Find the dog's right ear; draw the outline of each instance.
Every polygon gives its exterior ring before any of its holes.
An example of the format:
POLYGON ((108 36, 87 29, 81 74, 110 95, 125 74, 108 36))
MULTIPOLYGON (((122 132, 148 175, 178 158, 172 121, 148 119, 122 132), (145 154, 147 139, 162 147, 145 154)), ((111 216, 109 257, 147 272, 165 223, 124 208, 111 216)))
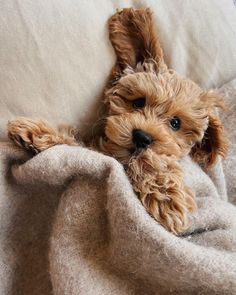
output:
POLYGON ((192 158, 198 163, 208 169, 214 166, 217 160, 218 156, 225 157, 227 153, 228 147, 228 140, 225 133, 223 125, 219 117, 215 111, 215 108, 220 108, 224 109, 225 107, 223 99, 220 95, 213 91, 209 91, 202 94, 201 98, 200 98, 206 109, 208 113, 208 127, 206 130, 201 143, 198 143, 192 148, 191 153, 192 158))
POLYGON ((117 57, 117 62, 113 69, 111 76, 111 80, 118 80, 121 76, 126 68, 129 67, 135 70, 137 63, 142 63, 146 60, 152 60, 158 72, 159 65, 163 62, 163 53, 160 45, 158 36, 154 28, 154 23, 150 9, 143 9, 125 8, 112 16, 109 21, 109 36, 117 57))

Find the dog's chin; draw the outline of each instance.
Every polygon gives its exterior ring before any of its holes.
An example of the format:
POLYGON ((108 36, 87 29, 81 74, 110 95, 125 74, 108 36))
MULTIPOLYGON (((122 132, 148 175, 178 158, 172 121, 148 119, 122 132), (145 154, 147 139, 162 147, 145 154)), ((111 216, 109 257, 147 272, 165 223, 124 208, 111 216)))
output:
POLYGON ((131 157, 135 157, 139 156, 144 153, 145 153, 147 149, 151 149, 149 148, 144 148, 134 147, 132 148, 131 148, 128 150, 131 156, 131 157))
POLYGON ((131 144, 126 144, 128 145, 121 146, 117 144, 110 139, 100 138, 100 150, 108 155, 113 157, 125 166, 129 165, 130 162, 135 160, 136 159, 140 161, 140 160, 145 159, 150 157, 163 156, 172 156, 169 154, 165 153, 165 150, 163 149, 159 151, 152 145, 145 147, 146 148, 141 147, 137 147, 131 144))
POLYGON ((129 155, 127 157, 121 158, 119 159, 118 157, 116 158, 119 162, 123 164, 125 170, 127 170, 131 162, 138 160, 139 162, 142 158, 143 156, 144 158, 146 153, 147 155, 148 151, 151 152, 151 149, 149 148, 136 148, 134 147, 132 148, 127 149, 129 155))
POLYGON ((179 160, 181 157, 180 157, 174 153, 168 153, 164 151, 166 150, 161 150, 158 152, 150 146, 146 148, 134 148, 129 150, 130 154, 130 156, 126 159, 123 162, 124 166, 129 166, 131 162, 132 163, 140 163, 138 164, 149 162, 163 161, 165 159, 179 160))
POLYGON ((130 154, 129 160, 128 158, 126 164, 128 164, 136 159, 140 161, 140 160, 145 159, 148 157, 153 156, 155 153, 155 157, 156 156, 160 155, 158 154, 150 147, 145 147, 147 148, 134 148, 129 150, 130 154))
MULTIPOLYGON (((129 148, 121 147, 120 151, 118 153, 117 151, 114 153, 110 153, 110 155, 117 159, 120 163, 124 165, 124 166, 129 165, 130 161, 134 161, 133 160, 138 158, 140 159, 148 152, 146 151, 151 149, 149 148, 145 148, 147 149, 141 148, 129 148)), ((109 155, 109 152, 108 153, 109 155)))

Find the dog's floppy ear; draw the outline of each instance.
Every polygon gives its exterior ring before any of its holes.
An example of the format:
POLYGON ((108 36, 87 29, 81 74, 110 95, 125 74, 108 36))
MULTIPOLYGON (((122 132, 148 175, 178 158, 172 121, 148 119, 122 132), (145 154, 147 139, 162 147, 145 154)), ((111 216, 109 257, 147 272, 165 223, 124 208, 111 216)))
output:
POLYGON ((228 147, 228 141, 224 129, 223 125, 220 119, 215 110, 215 108, 224 108, 224 102, 222 98, 216 93, 212 91, 208 91, 202 95, 201 100, 206 108, 208 113, 208 126, 205 132, 201 143, 197 143, 192 149, 191 154, 194 160, 208 169, 212 167, 215 163, 217 159, 218 155, 225 157, 228 147))
POLYGON ((124 69, 128 66, 134 69, 139 62, 143 63, 145 60, 152 59, 157 68, 163 59, 163 53, 159 41, 157 33, 155 32, 151 10, 149 8, 143 9, 125 8, 111 17, 109 21, 109 36, 117 57, 117 62, 112 72, 111 79, 118 79, 123 73, 124 69))

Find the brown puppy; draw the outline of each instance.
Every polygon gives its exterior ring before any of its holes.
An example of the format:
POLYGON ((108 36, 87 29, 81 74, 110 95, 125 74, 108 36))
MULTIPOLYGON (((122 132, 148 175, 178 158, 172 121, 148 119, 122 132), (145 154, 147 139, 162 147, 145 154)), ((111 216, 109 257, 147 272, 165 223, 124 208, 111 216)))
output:
MULTIPOLYGON (((98 146, 99 150, 114 157, 126 166, 128 175, 141 201, 149 213, 161 224, 167 229, 175 233, 180 233, 187 229, 189 225, 188 214, 196 209, 196 205, 193 192, 184 184, 182 170, 178 160, 190 153, 194 160, 208 168, 214 164, 218 155, 225 156, 227 149, 227 142, 220 120, 215 112, 215 107, 223 107, 222 98, 212 91, 204 91, 192 81, 181 77, 175 72, 167 68, 163 58, 163 53, 153 23, 152 15, 149 9, 137 9, 129 8, 118 12, 110 18, 109 25, 110 39, 117 55, 117 62, 112 72, 105 94, 105 103, 107 107, 107 118, 103 135, 98 146)), ((37 153, 57 144, 78 144, 71 129, 57 130, 53 128, 46 122, 22 118, 8 123, 9 137, 17 144, 37 153)))

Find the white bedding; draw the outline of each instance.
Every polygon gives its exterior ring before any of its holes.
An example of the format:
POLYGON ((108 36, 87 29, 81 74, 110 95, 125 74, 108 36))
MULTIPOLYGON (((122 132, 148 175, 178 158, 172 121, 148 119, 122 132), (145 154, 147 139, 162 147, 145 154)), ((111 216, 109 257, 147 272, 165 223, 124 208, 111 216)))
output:
MULTIPOLYGON (((6 136, 6 122, 18 116, 41 117, 55 123, 66 123, 78 126, 82 129, 87 129, 100 114, 103 89, 109 72, 115 61, 115 56, 108 39, 107 20, 118 7, 138 6, 150 6, 154 11, 158 29, 168 65, 197 82, 205 88, 218 87, 231 80, 236 78, 236 7, 233 0, 96 0, 1 0, 0 5, 0 140, 6 136)), ((94 272, 101 272, 93 267, 90 259, 88 265, 91 272, 74 258, 74 235, 71 248, 65 246, 65 253, 69 248, 69 260, 65 259, 69 270, 60 267, 65 262, 57 252, 51 250, 51 279, 48 268, 48 240, 52 232, 51 223, 57 208, 68 213, 66 205, 58 206, 60 194, 55 193, 55 188, 41 187, 36 195, 37 186, 17 185, 10 175, 9 164, 16 160, 10 156, 12 150, 3 144, 1 169, 0 204, 1 209, 0 252, 0 288, 4 294, 51 294, 51 280, 53 281, 54 293, 60 294, 56 287, 60 286, 61 290, 70 290, 77 284, 81 289, 80 293, 88 295, 87 288, 91 289, 91 294, 101 286, 101 294, 112 294, 104 292, 104 288, 111 289, 114 294, 136 294, 123 279, 116 284, 104 285, 100 277, 95 281, 94 272), (61 277, 57 272, 57 263, 52 265, 52 261, 57 261, 61 271, 61 277), (71 274, 74 269, 79 270, 74 273, 74 278, 71 274), (122 288, 128 288, 125 293, 122 288)), ((138 278, 138 289, 142 283, 139 273, 147 277, 146 283, 151 291, 150 278, 165 276, 168 282, 165 287, 193 291, 204 289, 201 294, 212 294, 212 290, 221 294, 231 294, 235 288, 235 247, 235 232, 230 220, 235 218, 231 211, 222 206, 219 216, 208 207, 204 218, 195 220, 200 223, 205 218, 214 218, 218 226, 225 226, 222 231, 209 232, 207 239, 200 235, 189 241, 207 247, 203 252, 207 259, 202 263, 198 258, 192 261, 206 268, 206 272, 200 273, 198 268, 186 268, 188 261, 184 255, 182 262, 170 268, 164 259, 163 269, 168 271, 153 272, 161 265, 156 251, 153 256, 149 255, 150 248, 140 238, 147 260, 142 260, 144 271, 140 264, 129 272, 138 278), (219 259, 209 259, 208 250, 215 253, 219 259), (222 251, 219 256, 216 249, 222 247, 222 251), (182 267, 182 276, 177 267, 182 267), (176 271, 177 277, 173 276, 176 271)), ((223 166, 224 170, 214 170, 210 176, 222 198, 226 198, 226 185, 230 202, 236 204, 236 187, 235 182, 236 150, 234 126, 236 109, 235 99, 236 79, 222 88, 231 111, 222 117, 230 136, 230 148, 229 155, 223 166)), ((85 207, 75 204, 81 199, 77 199, 72 200, 73 218, 69 219, 77 230, 81 230, 79 223, 82 215, 77 213, 85 207)), ((111 203, 112 212, 122 221, 133 216, 126 213, 128 206, 116 207, 111 203)), ((54 171, 65 172, 63 161, 57 162, 52 156, 52 163, 45 161, 44 169, 51 169, 52 165, 62 164, 63 169, 58 168, 54 171)), ((60 235, 68 224, 63 221, 58 228, 60 235)), ((160 239, 167 234, 160 228, 163 235, 155 234, 154 239, 160 239)), ((127 229, 120 231, 116 227, 114 233, 123 235, 127 229)), ((91 245, 97 239, 93 239, 85 253, 91 253, 91 245)), ((174 261, 167 250, 166 255, 171 263, 174 261)), ((146 214, 140 214, 140 220, 150 217, 146 214)), ((97 237, 107 234, 105 230, 99 235, 93 230, 97 237)), ((83 202, 88 208, 93 210, 89 202, 83 202)), ((97 162, 93 160, 91 165, 97 169, 97 162)), ((45 178, 50 182, 54 180, 54 176, 45 178)), ((170 240, 171 249, 177 243, 170 240)), ((124 256, 114 255, 116 261, 124 256)), ((39 154, 38 159, 51 151, 39 154)), ((17 151, 17 159, 24 154, 17 151)), ((224 203, 225 206, 235 209, 232 205, 224 203)), ((39 174, 46 171, 36 168, 39 174)), ((57 250, 64 255, 60 248, 52 247, 57 250)), ((152 225, 148 219, 147 229, 152 225)), ((81 161, 76 152, 76 161, 81 161)), ((100 206, 100 202, 94 202, 95 206, 100 206)), ((147 231, 148 235, 157 231, 147 231)), ((124 273, 128 270, 125 263, 124 273)), ((89 194, 80 194, 87 198, 89 194)), ((91 166, 86 162, 86 169, 91 166)), ((137 249, 139 244, 133 243, 137 249)), ((124 240, 130 245, 129 239, 124 240)), ((117 203, 121 198, 115 198, 117 203)), ((105 212, 110 212, 107 206, 105 212)), ((69 292, 59 292, 67 295, 69 292)), ((124 262, 130 261, 125 257, 124 262)), ((191 252, 185 251, 187 255, 191 252)))
POLYGON ((8 120, 18 116, 43 117, 54 123, 66 123, 79 126, 85 130, 99 115, 103 88, 110 70, 115 61, 114 53, 108 39, 107 20, 114 12, 116 8, 131 6, 149 6, 154 10, 157 26, 163 46, 167 63, 176 70, 198 82, 202 86, 207 88, 220 86, 236 77, 236 8, 233 0, 139 0, 135 1, 105 0, 94 1, 90 0, 42 0, 38 1, 30 0, 2 0, 0 4, 0 138, 5 136, 5 126, 8 120))

